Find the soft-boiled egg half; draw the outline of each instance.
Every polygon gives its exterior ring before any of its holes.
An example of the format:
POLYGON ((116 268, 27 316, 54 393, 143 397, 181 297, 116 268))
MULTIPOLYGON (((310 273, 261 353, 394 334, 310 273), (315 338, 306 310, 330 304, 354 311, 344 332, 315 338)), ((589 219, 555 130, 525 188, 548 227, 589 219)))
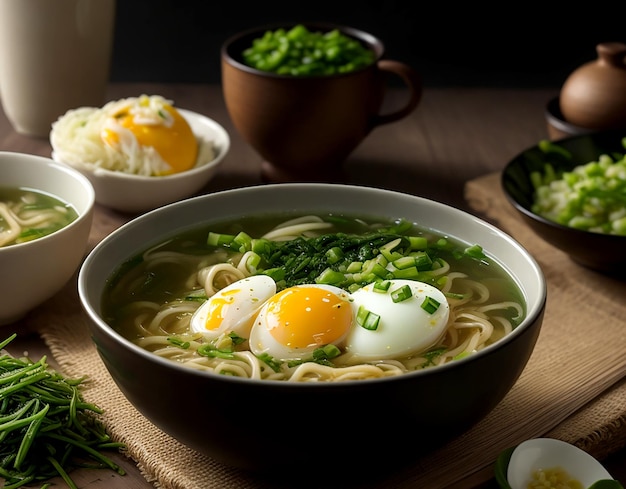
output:
POLYGON ((81 107, 69 110, 52 124, 50 136, 54 159, 81 168, 113 171, 142 176, 164 176, 180 173, 195 167, 209 145, 194 133, 190 124, 170 100, 158 95, 143 95, 108 102, 102 107, 81 107))
POLYGON ((405 357, 427 349, 435 344, 445 332, 449 316, 449 305, 443 293, 431 285, 409 280, 390 280, 380 284, 370 284, 352 293, 331 285, 317 284, 306 284, 289 287, 276 293, 276 284, 269 276, 257 275, 234 282, 208 299, 192 316, 191 329, 211 339, 232 332, 248 339, 250 350, 257 355, 266 354, 279 361, 311 359, 314 349, 335 344, 342 352, 348 352, 363 361, 405 357))
POLYGON ((299 359, 310 357, 315 349, 330 344, 339 345, 349 332, 353 324, 354 316, 350 295, 346 291, 330 285, 309 284, 294 286, 283 290, 266 302, 260 311, 252 328, 249 342, 251 351, 257 355, 268 354, 278 360, 299 359))
POLYGON ((363 324, 358 327, 352 328, 346 340, 345 349, 364 360, 375 359, 384 359, 404 357, 427 349, 435 344, 442 336, 445 331, 449 316, 449 305, 445 296, 440 290, 428 284, 416 281, 396 279, 383 282, 384 288, 377 284, 369 284, 355 291, 352 296, 359 320, 363 324))
POLYGON ((143 158, 152 161, 152 170, 155 175, 164 175, 181 172, 190 169, 195 165, 198 153, 198 142, 188 122, 173 106, 171 102, 160 96, 141 95, 140 97, 123 99, 104 107, 106 117, 101 132, 102 141, 115 151, 128 155, 132 155, 141 152, 143 158))
POLYGON ((221 289, 200 306, 191 317, 190 327, 192 331, 202 333, 209 339, 213 339, 225 333, 236 332, 240 337, 248 338, 254 320, 261 307, 276 294, 276 284, 271 277, 264 275, 255 275, 237 281, 221 289))

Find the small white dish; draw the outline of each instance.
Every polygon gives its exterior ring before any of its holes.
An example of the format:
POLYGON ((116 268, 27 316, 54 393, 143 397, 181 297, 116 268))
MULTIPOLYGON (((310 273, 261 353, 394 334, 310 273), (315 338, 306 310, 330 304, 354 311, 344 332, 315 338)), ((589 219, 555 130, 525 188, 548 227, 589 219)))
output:
MULTIPOLYGON (((583 450, 571 444, 557 439, 547 438, 538 438, 528 440, 520 444, 512 451, 506 471, 506 478, 510 489, 524 489, 528 488, 535 472, 541 470, 562 469, 572 478, 578 481, 585 489, 589 488, 598 481, 613 481, 612 477, 599 461, 583 450)), ((622 486, 614 480, 616 488, 622 486)))
POLYGON ((99 168, 94 169, 92 165, 70 164, 60 160, 53 150, 51 159, 72 167, 79 171, 89 179, 95 190, 97 203, 115 210, 127 213, 141 213, 192 196, 206 185, 213 177, 230 148, 230 137, 226 130, 218 123, 209 117, 184 109, 176 109, 186 119, 197 137, 205 141, 212 141, 215 157, 209 161, 198 161, 197 165, 190 170, 165 176, 144 176, 99 168))

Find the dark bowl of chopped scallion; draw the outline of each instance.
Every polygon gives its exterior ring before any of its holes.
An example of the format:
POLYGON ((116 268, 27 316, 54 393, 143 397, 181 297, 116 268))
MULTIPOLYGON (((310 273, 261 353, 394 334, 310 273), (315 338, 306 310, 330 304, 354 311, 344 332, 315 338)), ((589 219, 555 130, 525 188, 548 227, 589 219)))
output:
POLYGON ((565 253, 578 264, 597 271, 621 277, 626 273, 626 130, 610 130, 566 138, 555 141, 543 140, 514 157, 505 167, 502 173, 501 182, 504 194, 526 224, 540 237, 565 253))
POLYGON ((236 34, 224 41, 221 50, 222 84, 224 100, 232 122, 244 140, 256 150, 262 159, 261 174, 266 182, 341 182, 345 180, 342 164, 357 146, 377 127, 404 118, 417 108, 422 96, 422 80, 417 71, 402 61, 386 59, 384 42, 371 34, 353 27, 326 23, 291 23, 259 26, 236 34), (388 112, 383 111, 383 101, 393 80, 407 88, 408 96, 405 103, 388 112))

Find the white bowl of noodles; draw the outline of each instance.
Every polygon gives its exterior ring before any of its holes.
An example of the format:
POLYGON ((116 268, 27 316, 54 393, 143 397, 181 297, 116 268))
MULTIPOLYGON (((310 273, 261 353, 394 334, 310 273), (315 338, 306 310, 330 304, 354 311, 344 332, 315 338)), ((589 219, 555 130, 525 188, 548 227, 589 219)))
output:
POLYGON ((156 95, 143 95, 109 102, 103 107, 81 107, 69 111, 53 123, 50 138, 53 159, 76 169, 85 175, 94 186, 97 203, 121 212, 136 214, 192 196, 200 191, 213 177, 230 148, 230 138, 226 130, 215 120, 189 110, 174 107, 173 102, 156 95), (120 113, 130 114, 134 110, 124 123, 119 123, 120 113), (171 114, 164 118, 160 114, 171 114))
POLYGON ((460 434, 491 411, 509 391, 526 365, 542 325, 546 296, 545 278, 535 260, 513 239, 495 227, 458 209, 422 198, 385 190, 347 185, 287 183, 235 189, 197 197, 163 207, 132 220, 104 239, 86 259, 79 274, 79 294, 96 347, 113 379, 133 405, 161 429, 187 445, 226 464, 248 469, 280 472, 312 470, 321 452, 336 449, 341 456, 324 458, 324 466, 340 469, 357 462, 376 451, 374 471, 433 449, 460 434), (418 440, 408 451, 403 449, 409 439, 418 440))
POLYGON ((10 324, 18 320, 59 291, 72 277, 88 250, 88 239, 92 221, 95 194, 93 188, 87 179, 77 171, 41 156, 0 151, 0 277, 0 325, 10 324))

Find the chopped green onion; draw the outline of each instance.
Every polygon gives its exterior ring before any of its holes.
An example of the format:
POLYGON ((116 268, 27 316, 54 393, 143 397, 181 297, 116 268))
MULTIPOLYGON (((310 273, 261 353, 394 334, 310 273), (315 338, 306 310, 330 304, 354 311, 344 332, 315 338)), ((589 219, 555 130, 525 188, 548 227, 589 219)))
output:
POLYGON ((243 343, 247 340, 244 338, 237 334, 237 333, 233 331, 227 334, 227 336, 231 338, 232 342, 234 345, 238 345, 243 343))
POLYGON ((414 262, 416 268, 421 271, 428 270, 432 269, 433 262, 431 258, 427 253, 423 252, 418 252, 420 253, 413 254, 414 262))
POLYGON ((328 263, 333 264, 337 263, 338 262, 342 259, 344 255, 342 250, 341 248, 336 246, 337 247, 333 247, 326 251, 326 256, 328 263))
POLYGON ((552 141, 545 139, 547 140, 541 140, 538 144, 538 148, 543 152, 547 154, 551 153, 555 153, 559 154, 568 159, 572 159, 572 154, 567 150, 561 146, 553 143, 552 141))
POLYGON ((443 249, 447 248, 449 244, 447 239, 445 238, 440 238, 436 241, 435 246, 436 246, 443 249))
POLYGON ((422 367, 426 367, 426 366, 434 364, 434 361, 440 356, 448 350, 444 347, 440 348, 438 348, 427 352, 423 355, 427 360, 425 364, 422 365, 422 367))
POLYGON ((360 289, 362 286, 358 283, 351 283, 351 284, 347 286, 347 291, 351 293, 355 292, 355 291, 360 289))
POLYGON ((419 276, 419 272, 417 267, 413 266, 408 268, 396 270, 393 273, 393 277, 399 279, 407 279, 416 280, 419 276))
POLYGON ((281 368, 282 362, 279 361, 275 359, 270 355, 267 353, 263 353, 259 355, 257 355, 257 358, 263 362, 270 368, 275 372, 280 372, 281 368))
POLYGON ((464 250, 465 255, 469 256, 476 259, 482 259, 486 257, 482 247, 476 244, 474 244, 464 250))
POLYGON ((356 273, 361 271, 363 267, 363 262, 353 261, 347 266, 346 271, 348 273, 356 273))
POLYGON ((394 224, 388 228, 388 232, 399 234, 403 234, 411 229, 412 225, 411 221, 404 219, 399 219, 394 222, 394 224))
POLYGON ((241 53, 245 64, 262 71, 268 71, 287 76, 310 76, 331 75, 351 72, 371 64, 376 60, 374 51, 363 45, 356 39, 336 29, 325 31, 310 30, 301 23, 288 30, 281 27, 275 30, 268 30, 262 35, 252 40, 250 44, 241 53))
POLYGON ((358 309, 356 321, 358 325, 368 330, 376 330, 378 327, 380 319, 380 316, 368 310, 362 305, 358 309))
POLYGON ((239 251, 243 253, 251 250, 251 246, 252 238, 246 233, 242 231, 236 235, 233 239, 233 243, 239 245, 239 251))
POLYGON ((626 235, 626 229, 620 220, 626 217, 626 155, 621 153, 601 154, 594 160, 574 167, 568 166, 569 171, 564 171, 557 161, 563 157, 557 150, 559 146, 549 142, 545 143, 554 149, 549 156, 552 161, 544 163, 543 172, 537 170, 532 182, 534 189, 534 195, 531 210, 545 218, 565 226, 597 233, 626 235))
POLYGON ((412 291, 410 285, 405 285, 391 292, 391 297, 393 302, 396 303, 402 302, 412 297, 412 291))
POLYGON ((369 271, 370 274, 375 276, 379 278, 386 278, 389 274, 388 270, 384 267, 378 263, 374 263, 373 267, 369 271))
POLYGON ((449 298, 454 299, 462 300, 465 296, 462 294, 458 293, 446 292, 444 295, 449 298))
POLYGON ((234 235, 230 235, 224 234, 219 233, 209 232, 207 239, 207 244, 211 246, 228 246, 234 241, 235 237, 234 235))
POLYGON ((421 305, 422 309, 424 309, 427 313, 432 314, 433 314, 437 311, 440 306, 440 302, 433 298, 434 297, 426 296, 423 301, 421 305))
POLYGON ((328 344, 323 346, 324 347, 316 348, 312 353, 313 357, 313 361, 328 360, 336 357, 341 354, 341 350, 336 346, 332 344, 328 344))
POLYGON ((385 278, 388 273, 387 269, 385 268, 388 262, 382 255, 378 255, 376 259, 367 260, 363 265, 362 270, 363 274, 372 274, 378 276, 376 277, 385 278))
POLYGON ((532 171, 529 175, 530 180, 533 188, 536 190, 538 188, 543 185, 543 181, 541 172, 536 171, 532 171))
POLYGON ((453 357, 453 360, 459 360, 463 358, 467 357, 471 355, 471 352, 467 351, 463 351, 453 357))
POLYGON ((247 255, 247 259, 245 265, 248 271, 253 275, 255 275, 261 263, 261 258, 257 253, 251 252, 247 255))
POLYGON ((285 278, 285 270, 282 268, 273 268, 265 270, 262 273, 272 278, 275 282, 279 282, 285 278))
POLYGON ((409 237, 410 248, 413 250, 423 250, 427 249, 428 245, 428 239, 422 236, 409 236, 408 239, 409 237))
POLYGON ((397 247, 401 242, 401 238, 397 238, 380 247, 380 252, 388 261, 392 262, 404 256, 398 252, 393 252, 393 249, 397 247))
POLYGON ((190 342, 188 341, 181 340, 180 338, 174 337, 168 337, 166 341, 174 346, 184 349, 188 349, 190 346, 190 342))
POLYGON ((377 281, 379 282, 375 282, 373 286, 373 290, 374 292, 385 293, 389 290, 391 283, 390 281, 377 281))
POLYGON ((262 256, 271 252, 271 243, 267 239, 261 238, 253 238, 251 242, 251 250, 258 255, 262 256))
POLYGON ((343 273, 335 271, 329 268, 328 268, 321 273, 314 282, 321 284, 339 284, 343 282, 345 277, 343 273))
POLYGON ((189 292, 184 298, 184 300, 187 301, 203 302, 207 300, 208 296, 207 298, 206 290, 203 288, 189 292))
POLYGON ((400 270, 415 266, 415 258, 412 256, 404 256, 402 257, 392 261, 393 266, 400 270))
POLYGON ((226 349, 224 348, 220 349, 216 348, 213 344, 208 343, 200 346, 196 350, 199 355, 210 358, 216 358, 231 359, 235 358, 235 356, 232 349, 226 349))

